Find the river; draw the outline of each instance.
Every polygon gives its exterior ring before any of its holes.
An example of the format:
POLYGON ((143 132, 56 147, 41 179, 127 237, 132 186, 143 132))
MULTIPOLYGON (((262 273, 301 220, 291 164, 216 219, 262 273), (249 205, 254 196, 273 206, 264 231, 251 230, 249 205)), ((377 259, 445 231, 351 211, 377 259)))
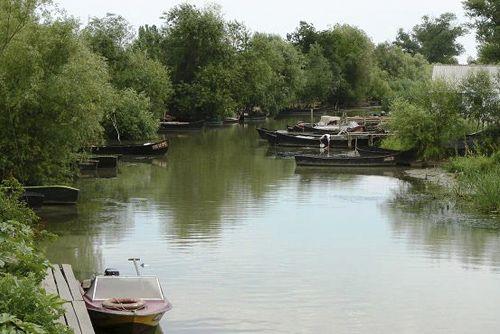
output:
MULTIPOLYGON (((46 247, 51 262, 72 264, 77 275, 81 280, 112 266, 125 274, 134 274, 133 267, 126 261, 130 257, 140 257, 146 265, 142 273, 158 275, 169 299, 175 307, 162 318, 162 332, 171 334, 210 333, 500 333, 500 232, 496 229, 479 227, 469 222, 483 219, 453 212, 453 208, 431 202, 426 205, 414 205, 399 202, 399 198, 414 190, 414 185, 398 177, 398 171, 341 171, 296 168, 293 159, 280 157, 259 139, 254 125, 237 125, 171 136, 171 147, 166 157, 121 162, 117 178, 81 180, 75 185, 81 189, 80 203, 75 208, 46 208, 40 213, 48 230, 60 236, 46 247)), ((267 122, 266 127, 282 127, 293 120, 267 122)))

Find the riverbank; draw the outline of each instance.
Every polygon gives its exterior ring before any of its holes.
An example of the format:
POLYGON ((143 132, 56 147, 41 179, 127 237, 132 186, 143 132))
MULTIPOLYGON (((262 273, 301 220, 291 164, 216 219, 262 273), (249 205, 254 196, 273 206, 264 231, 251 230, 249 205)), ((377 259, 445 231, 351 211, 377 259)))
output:
POLYGON ((439 197, 447 197, 453 200, 462 206, 487 214, 492 214, 497 215, 500 211, 500 155, 498 152, 488 156, 481 156, 453 157, 436 167, 420 169, 412 169, 405 171, 406 175, 411 178, 420 180, 431 183, 442 188, 437 191, 439 197))
POLYGON ((411 169, 404 172, 406 176, 416 179, 432 183, 434 184, 451 190, 457 186, 457 182, 456 175, 452 173, 448 172, 441 167, 429 167, 427 168, 411 169))

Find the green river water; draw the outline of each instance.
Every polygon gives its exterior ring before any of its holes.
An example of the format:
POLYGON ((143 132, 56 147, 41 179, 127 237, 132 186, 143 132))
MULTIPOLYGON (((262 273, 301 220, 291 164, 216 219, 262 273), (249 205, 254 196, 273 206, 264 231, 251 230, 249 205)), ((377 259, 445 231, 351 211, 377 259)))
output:
MULTIPOLYGON (((75 185, 81 189, 81 199, 75 208, 44 208, 41 214, 48 230, 61 236, 47 246, 48 257, 55 263, 70 263, 79 278, 83 279, 108 267, 118 268, 123 274, 134 274, 133 268, 126 260, 130 257, 139 257, 147 264, 142 273, 159 275, 166 294, 174 308, 163 317, 159 332, 172 333, 500 333, 500 233, 496 229, 480 227, 489 224, 480 218, 454 212, 453 208, 431 201, 424 205, 401 203, 400 198, 414 191, 413 185, 398 177, 400 170, 373 170, 355 171, 296 168, 293 159, 275 155, 275 151, 259 139, 254 125, 236 125, 171 136, 171 148, 165 157, 120 162, 118 177, 106 179, 82 179, 75 185)), ((294 122, 290 119, 259 124, 272 128, 294 122)))

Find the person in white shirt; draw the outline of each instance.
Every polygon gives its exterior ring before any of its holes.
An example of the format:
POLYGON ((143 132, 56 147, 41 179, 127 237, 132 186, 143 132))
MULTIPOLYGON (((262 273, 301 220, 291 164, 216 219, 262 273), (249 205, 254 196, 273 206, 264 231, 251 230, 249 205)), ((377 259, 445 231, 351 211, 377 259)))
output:
POLYGON ((320 148, 326 148, 328 151, 330 146, 331 135, 329 134, 324 134, 324 135, 320 137, 320 148))

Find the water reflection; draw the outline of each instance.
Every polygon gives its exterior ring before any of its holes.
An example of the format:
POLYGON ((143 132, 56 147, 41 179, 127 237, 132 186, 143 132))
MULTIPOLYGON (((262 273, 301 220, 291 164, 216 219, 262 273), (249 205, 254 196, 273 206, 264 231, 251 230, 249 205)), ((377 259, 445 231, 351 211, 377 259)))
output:
MULTIPOLYGON (((275 151, 259 140, 253 124, 208 130, 171 136, 171 150, 166 157, 121 162, 117 178, 79 180, 82 196, 75 212, 43 212, 49 230, 62 236, 47 248, 48 255, 55 262, 72 263, 80 279, 111 265, 126 275, 134 271, 125 259, 132 256, 141 257, 148 265, 142 273, 158 275, 174 308, 161 320, 165 333, 379 333, 392 332, 421 333, 478 332, 491 333, 500 331, 496 311, 500 305, 500 277, 497 272, 500 261, 500 236, 497 230, 479 228, 463 221, 476 220, 484 223, 486 219, 456 214, 453 208, 433 201, 404 203, 402 194, 411 194, 414 189, 409 183, 399 178, 400 169, 375 169, 363 170, 296 168, 290 150, 275 151)), ((279 124, 272 121, 266 127, 282 127, 291 120, 279 124)))

